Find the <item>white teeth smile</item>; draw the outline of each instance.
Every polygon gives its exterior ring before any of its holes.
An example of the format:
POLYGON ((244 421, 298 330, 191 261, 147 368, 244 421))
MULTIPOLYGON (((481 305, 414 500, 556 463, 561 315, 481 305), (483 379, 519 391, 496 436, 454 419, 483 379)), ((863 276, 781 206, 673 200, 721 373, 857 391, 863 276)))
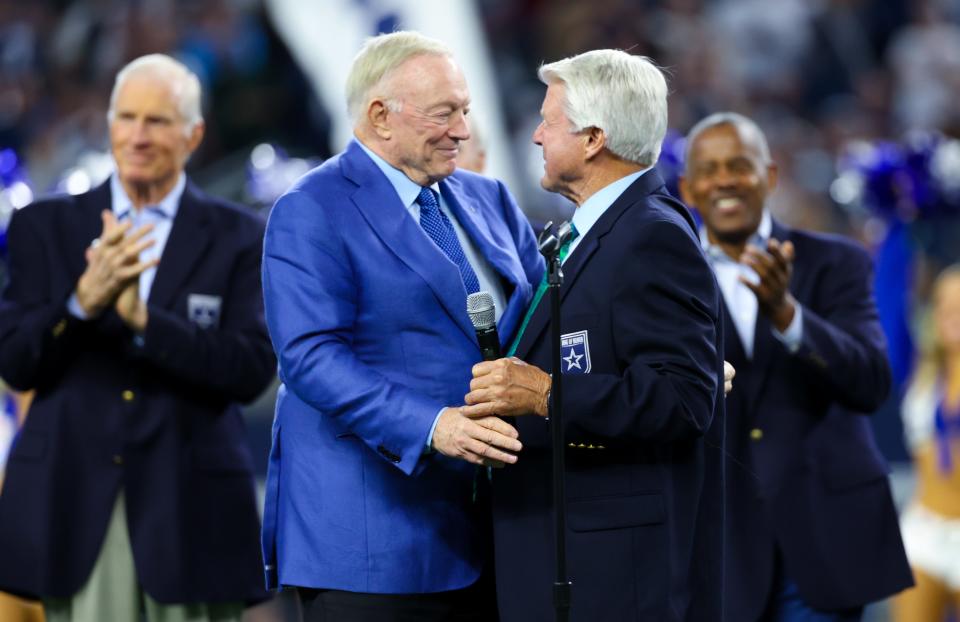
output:
POLYGON ((724 210, 735 209, 741 205, 741 201, 736 198, 722 198, 715 201, 715 207, 719 209, 724 210))

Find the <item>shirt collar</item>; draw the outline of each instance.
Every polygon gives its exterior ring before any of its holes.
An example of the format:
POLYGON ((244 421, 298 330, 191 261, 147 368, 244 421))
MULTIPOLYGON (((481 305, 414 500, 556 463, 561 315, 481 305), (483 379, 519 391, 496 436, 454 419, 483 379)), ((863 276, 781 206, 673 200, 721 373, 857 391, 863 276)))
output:
POLYGON ((609 184, 592 195, 575 210, 572 221, 581 239, 605 212, 623 193, 630 185, 651 168, 646 168, 623 177, 609 184))
MULTIPOLYGON (((381 157, 369 148, 361 141, 357 140, 357 142, 383 173, 394 188, 405 207, 409 208, 417 199, 422 187, 414 182, 402 171, 394 167, 381 157)), ((434 183, 429 187, 439 195, 439 183, 434 183)))
MULTIPOLYGON (((146 206, 146 209, 155 214, 171 219, 175 218, 186 184, 186 177, 182 172, 178 178, 177 182, 170 192, 166 195, 156 204, 146 206)), ((126 193, 116 173, 111 176, 111 187, 112 211, 118 220, 126 217, 132 212, 133 202, 126 193)))
MULTIPOLYGON (((756 230, 747 243, 765 249, 772 233, 772 218, 768 210, 764 209, 762 213, 761 220, 756 230)), ((719 245, 712 244, 709 240, 707 232, 706 225, 702 224, 699 231, 700 239, 702 247, 708 256, 713 260, 721 260, 736 261, 726 255, 719 245)))

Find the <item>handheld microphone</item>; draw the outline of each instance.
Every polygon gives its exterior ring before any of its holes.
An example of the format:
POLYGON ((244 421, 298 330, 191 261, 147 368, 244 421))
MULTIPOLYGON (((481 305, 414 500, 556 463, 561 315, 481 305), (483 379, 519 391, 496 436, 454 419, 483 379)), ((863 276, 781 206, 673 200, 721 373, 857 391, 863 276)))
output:
POLYGON ((474 327, 481 351, 483 360, 490 361, 501 358, 500 344, 495 321, 495 305, 491 294, 485 290, 467 295, 467 312, 474 327))

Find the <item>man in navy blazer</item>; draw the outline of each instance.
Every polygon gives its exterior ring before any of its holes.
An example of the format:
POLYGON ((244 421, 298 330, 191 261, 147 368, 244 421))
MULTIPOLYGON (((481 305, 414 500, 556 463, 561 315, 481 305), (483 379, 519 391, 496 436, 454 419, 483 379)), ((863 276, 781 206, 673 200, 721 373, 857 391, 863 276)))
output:
MULTIPOLYGON (((548 86, 534 140, 544 150, 543 188, 562 194, 578 205, 572 222, 578 235, 566 250, 561 298, 563 426, 566 443, 566 542, 572 593, 570 620, 721 621, 721 542, 716 533, 722 526, 722 435, 711 433, 723 412, 723 370, 719 289, 696 237, 696 229, 686 208, 668 193, 654 166, 667 125, 667 87, 662 74, 648 59, 613 50, 598 50, 541 67, 539 76, 548 86)), ((554 570, 548 394, 551 351, 549 304, 534 303, 513 351, 517 357, 477 364, 464 412, 472 416, 512 416, 524 448, 517 463, 493 472, 493 490, 496 578, 501 619, 505 622, 554 620, 551 593, 554 570)))
POLYGON ((513 335, 544 269, 531 229, 503 184, 456 168, 459 142, 468 138, 469 90, 445 45, 413 32, 398 32, 369 39, 353 62, 347 85, 348 108, 355 121, 355 137, 344 151, 307 174, 279 199, 270 216, 265 237, 263 281, 267 323, 279 361, 281 381, 274 424, 262 537, 268 585, 296 586, 307 620, 488 620, 495 598, 479 579, 489 549, 487 476, 478 466, 516 462, 517 431, 497 417, 468 419, 459 412, 473 366, 482 356, 466 310, 467 294, 482 289, 494 296, 500 337, 513 335))
POLYGON ((772 219, 765 203, 778 178, 763 133, 752 120, 735 113, 717 113, 696 124, 687 137, 685 173, 680 186, 685 201, 697 209, 705 222, 700 235, 724 293, 726 358, 737 368, 737 379, 727 399, 727 442, 733 461, 728 473, 726 600, 730 619, 740 621, 859 620, 864 605, 912 585, 886 476, 887 467, 875 444, 866 414, 879 407, 890 390, 890 372, 872 292, 871 261, 862 249, 842 237, 791 230, 772 219))
POLYGON ((204 195, 187 180, 182 167, 203 136, 199 80, 180 63, 160 54, 134 60, 118 74, 110 104, 110 139, 117 170, 108 182, 84 194, 42 200, 15 213, 9 228, 9 285, 0 301, 0 375, 12 386, 37 392, 20 435, 12 449, 0 501, 0 589, 43 598, 48 620, 138 620, 143 606, 148 620, 239 620, 245 602, 264 598, 256 539, 259 526, 251 459, 237 402, 255 399, 274 375, 275 362, 267 336, 258 286, 263 222, 240 207, 204 195))

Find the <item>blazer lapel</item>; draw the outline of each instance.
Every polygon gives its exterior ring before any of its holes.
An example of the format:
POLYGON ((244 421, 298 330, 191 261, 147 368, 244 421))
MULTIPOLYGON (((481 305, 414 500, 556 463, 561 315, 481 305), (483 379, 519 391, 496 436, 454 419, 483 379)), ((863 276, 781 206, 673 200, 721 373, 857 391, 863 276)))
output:
MULTIPOLYGON (((738 370, 742 367, 749 365, 740 335, 735 326, 732 319, 732 315, 725 299, 721 293, 721 303, 723 307, 723 321, 724 341, 725 359, 733 365, 738 370)), ((740 380, 739 376, 736 381, 740 380)))
POLYGON ((356 142, 352 141, 344 154, 341 165, 344 176, 358 186, 351 198, 371 228, 385 245, 405 264, 422 278, 433 291, 443 307, 467 338, 476 344, 476 334, 466 312, 466 292, 458 268, 433 244, 401 203, 389 181, 356 142))
MULTIPOLYGON (((584 236, 582 240, 563 264, 562 269, 564 279, 560 289, 561 304, 573 288, 583 269, 599 248, 605 235, 610 232, 617 221, 630 207, 646 199, 648 195, 664 185, 663 180, 655 169, 650 169, 626 189, 603 214, 584 236)), ((525 358, 548 324, 550 317, 549 291, 547 291, 535 310, 517 348, 517 355, 521 358, 525 358)))
POLYGON ((171 308, 177 293, 187 280, 194 266, 203 256, 212 240, 211 219, 210 210, 197 194, 192 184, 188 181, 182 197, 150 291, 149 302, 164 308, 171 308))
MULTIPOLYGON (((754 337, 753 367, 755 371, 753 375, 752 389, 747 402, 753 412, 768 379, 775 360, 781 353, 780 348, 785 347, 779 344, 773 333, 774 328, 768 319, 758 311, 754 337)), ((774 220, 771 233, 771 238, 783 242, 789 238, 790 232, 774 220)), ((792 277, 789 287, 793 287, 796 278, 792 277)))
POLYGON ((450 177, 440 183, 441 192, 447 204, 484 259, 488 262, 498 275, 512 286, 512 291, 506 303, 507 308, 501 310, 498 332, 501 339, 501 345, 506 346, 509 342, 508 336, 512 336, 524 312, 526 303, 530 298, 531 288, 522 272, 518 272, 516 260, 504 250, 503 246, 495 241, 488 224, 483 218, 473 199, 464 190, 460 181, 454 177, 450 177))

